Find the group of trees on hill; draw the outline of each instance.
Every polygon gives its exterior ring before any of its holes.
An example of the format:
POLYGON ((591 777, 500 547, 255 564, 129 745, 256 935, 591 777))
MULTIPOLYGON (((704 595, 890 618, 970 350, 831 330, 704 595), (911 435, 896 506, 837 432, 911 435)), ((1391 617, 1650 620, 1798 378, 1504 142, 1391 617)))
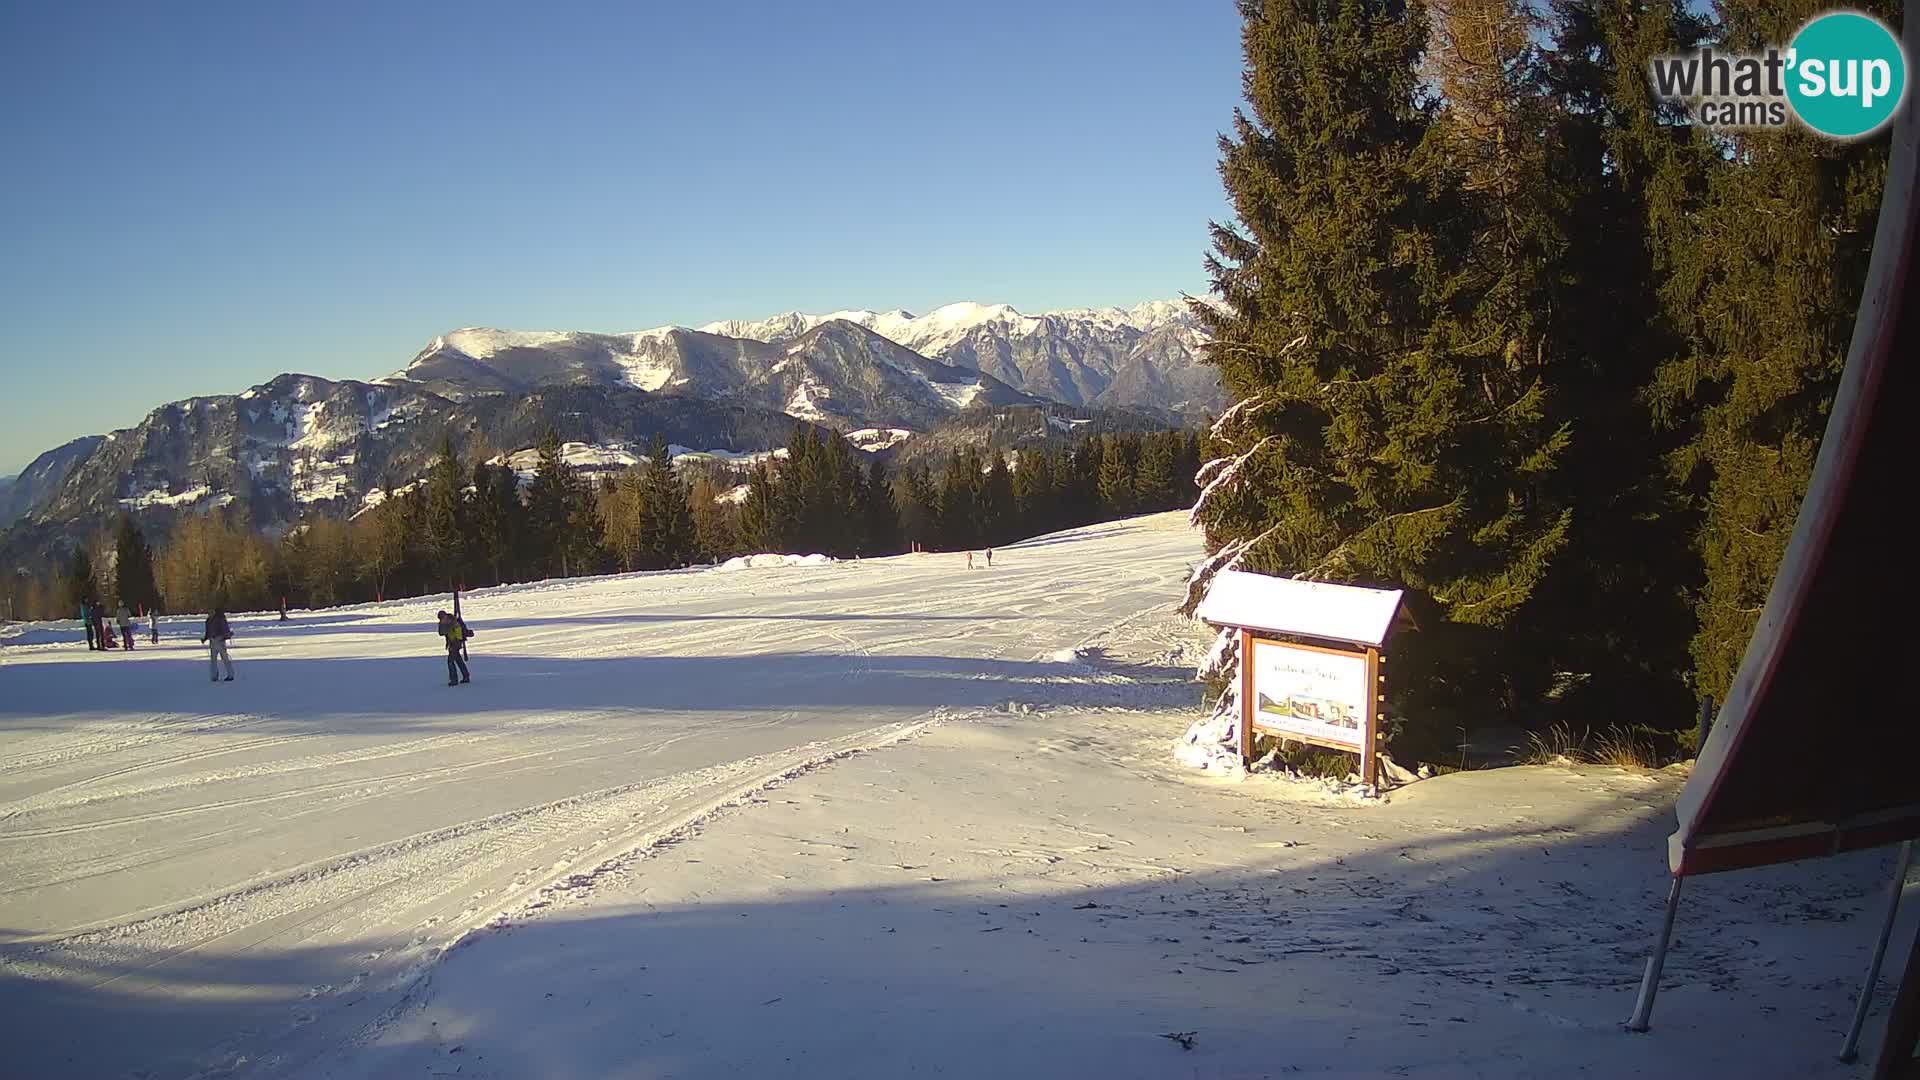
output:
MULTIPOLYGON (((1404 588, 1420 629, 1394 645, 1394 707, 1440 741, 1481 720, 1691 726, 1696 696, 1724 697, 1792 530, 1843 362, 1887 174, 1887 136, 1837 143, 1799 128, 1711 132, 1648 92, 1649 59, 1708 45, 1740 52, 1786 42, 1813 9, 1800 0, 1731 0, 1717 25, 1685 0, 1349 0, 1243 0, 1246 104, 1221 142, 1221 174, 1236 216, 1214 227, 1209 272, 1222 306, 1200 308, 1233 404, 1216 427, 1220 452, 1201 477, 1211 570, 1224 566, 1404 588)), ((1899 5, 1872 0, 1862 6, 1898 24, 1899 5)))
POLYGON ((1191 505, 1201 449, 1197 432, 1105 433, 1071 445, 1006 452, 965 447, 934 468, 919 462, 896 473, 842 439, 799 424, 786 448, 747 465, 718 461, 671 461, 665 439, 656 438, 635 465, 597 478, 568 463, 556 433, 548 432, 525 479, 508 465, 483 461, 467 466, 447 441, 422 480, 397 490, 389 483, 380 501, 350 519, 316 516, 275 539, 257 533, 239 513, 221 510, 182 517, 154 553, 131 518, 122 517, 112 550, 82 544, 58 587, 41 584, 16 605, 18 618, 52 618, 70 614, 85 597, 175 611, 202 611, 219 602, 236 609, 313 608, 556 577, 682 567, 763 551, 825 554, 840 558, 988 547, 1101 520, 1191 505))

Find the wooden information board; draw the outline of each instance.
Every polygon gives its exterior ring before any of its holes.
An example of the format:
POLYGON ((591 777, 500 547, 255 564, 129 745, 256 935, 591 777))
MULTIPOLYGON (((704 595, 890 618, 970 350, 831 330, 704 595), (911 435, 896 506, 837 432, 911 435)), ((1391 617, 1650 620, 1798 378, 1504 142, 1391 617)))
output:
POLYGON ((1255 733, 1358 753, 1362 782, 1378 787, 1379 702, 1383 699, 1380 649, 1400 612, 1402 592, 1227 571, 1217 576, 1196 614, 1206 623, 1239 630, 1241 728, 1240 743, 1243 762, 1250 763, 1255 733))

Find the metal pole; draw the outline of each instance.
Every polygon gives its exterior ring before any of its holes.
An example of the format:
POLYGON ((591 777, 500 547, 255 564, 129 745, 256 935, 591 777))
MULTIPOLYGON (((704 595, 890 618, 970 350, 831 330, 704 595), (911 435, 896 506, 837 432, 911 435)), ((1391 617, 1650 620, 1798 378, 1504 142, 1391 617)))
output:
POLYGON ((1632 1018, 1627 1026, 1629 1031, 1643 1033, 1649 1030, 1651 1015, 1674 925, 1683 879, 1676 875, 1673 879, 1666 905, 1661 932, 1654 951, 1649 959, 1632 1018))
POLYGON ((1859 1039, 1868 1014, 1896 917, 1912 855, 1913 841, 1909 840, 1902 844, 1890 888, 1882 927, 1873 953, 1865 983, 1861 989, 1854 1016, 1839 1057, 1840 1062, 1851 1063, 1856 1060, 1859 1039))

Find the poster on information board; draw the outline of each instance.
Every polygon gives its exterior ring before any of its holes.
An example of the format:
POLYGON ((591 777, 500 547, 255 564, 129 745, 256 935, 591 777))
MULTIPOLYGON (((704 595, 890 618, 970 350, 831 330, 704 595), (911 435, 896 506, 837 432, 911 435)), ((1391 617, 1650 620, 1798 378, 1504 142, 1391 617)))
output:
POLYGON ((1252 726, 1260 732, 1317 744, 1359 751, 1365 748, 1371 718, 1368 656, 1363 652, 1349 652, 1253 637, 1251 658, 1252 726))
POLYGON ((1393 626, 1404 620, 1402 592, 1225 570, 1216 577, 1196 614, 1207 624, 1237 630, 1240 640, 1240 745, 1243 761, 1250 761, 1256 733, 1358 753, 1364 782, 1377 784, 1378 703, 1381 699, 1380 650, 1393 626))

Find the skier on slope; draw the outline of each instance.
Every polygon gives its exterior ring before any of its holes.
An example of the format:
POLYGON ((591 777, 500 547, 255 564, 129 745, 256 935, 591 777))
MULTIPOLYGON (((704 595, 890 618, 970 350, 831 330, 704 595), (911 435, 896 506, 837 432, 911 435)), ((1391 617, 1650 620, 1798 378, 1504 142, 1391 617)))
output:
POLYGON ((116 613, 115 620, 118 625, 124 651, 132 651, 134 647, 133 624, 133 616, 124 602, 119 605, 116 613))
POLYGON ((160 639, 158 625, 158 621, 157 606, 149 609, 148 614, 151 634, 150 643, 157 646, 160 639))
POLYGON ((80 618, 84 625, 88 647, 91 652, 97 650, 101 647, 98 641, 92 603, 91 600, 81 600, 80 618))
POLYGON ((224 662, 226 669, 225 681, 234 681, 234 670, 227 643, 233 636, 223 607, 215 606, 205 623, 202 640, 210 646, 210 681, 220 681, 219 670, 220 664, 224 662))
POLYGON ((470 673, 463 650, 465 641, 473 636, 463 619, 442 609, 438 614, 438 632, 445 641, 447 652, 448 686, 470 683, 470 673))

